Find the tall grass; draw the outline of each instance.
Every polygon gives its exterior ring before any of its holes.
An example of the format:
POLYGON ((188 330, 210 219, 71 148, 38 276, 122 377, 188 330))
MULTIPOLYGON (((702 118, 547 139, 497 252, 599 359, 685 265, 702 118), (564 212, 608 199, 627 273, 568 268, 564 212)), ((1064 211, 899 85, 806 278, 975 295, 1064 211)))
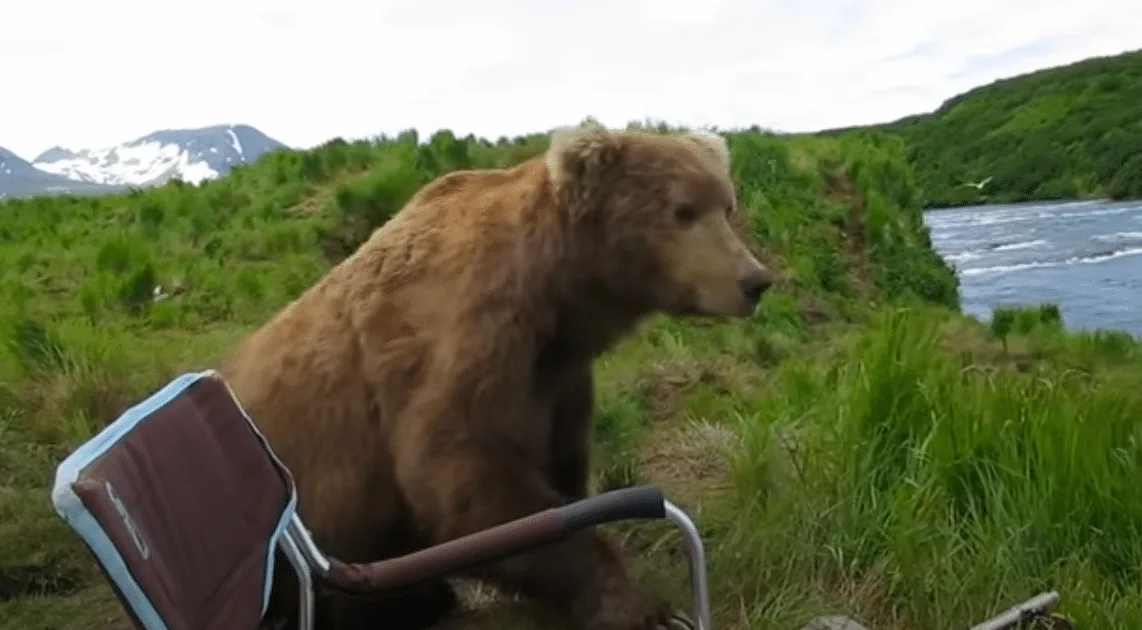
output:
MULTIPOLYGON (((1140 428, 1142 363, 1111 373, 1094 374, 1041 362, 1028 374, 1006 366, 966 365, 948 345, 943 316, 910 308, 882 312, 852 346, 850 358, 839 365, 787 361, 777 372, 776 393, 739 424, 744 446, 735 461, 730 543, 719 548, 720 569, 734 572, 732 596, 744 598, 762 619, 790 623, 789 609, 773 603, 808 582, 826 592, 863 591, 853 606, 879 621, 912 628, 941 627, 979 620, 1042 589, 1060 589, 1068 612, 1087 628, 1133 628, 1142 623, 1142 510, 1140 428), (772 448, 778 429, 796 436, 794 453, 772 448)), ((1079 338, 1052 352, 1081 351, 1086 342, 1079 338)))

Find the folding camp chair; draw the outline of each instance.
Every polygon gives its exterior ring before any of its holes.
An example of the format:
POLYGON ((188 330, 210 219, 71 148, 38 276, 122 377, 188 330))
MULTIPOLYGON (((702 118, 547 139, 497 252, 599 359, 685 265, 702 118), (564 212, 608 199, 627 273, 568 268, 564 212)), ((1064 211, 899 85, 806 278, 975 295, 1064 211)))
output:
POLYGON ((294 480, 219 374, 211 370, 181 375, 127 411, 64 459, 57 469, 52 498, 56 511, 77 533, 98 562, 136 626, 150 630, 256 629, 269 605, 276 548, 290 561, 300 585, 298 621, 303 630, 314 627, 314 578, 349 592, 375 592, 446 576, 475 565, 560 540, 577 530, 620 519, 668 518, 682 531, 688 555, 696 630, 708 630, 710 624, 704 551, 699 534, 687 515, 652 486, 638 486, 607 492, 400 557, 369 564, 348 564, 322 554, 296 513, 298 500, 294 480))

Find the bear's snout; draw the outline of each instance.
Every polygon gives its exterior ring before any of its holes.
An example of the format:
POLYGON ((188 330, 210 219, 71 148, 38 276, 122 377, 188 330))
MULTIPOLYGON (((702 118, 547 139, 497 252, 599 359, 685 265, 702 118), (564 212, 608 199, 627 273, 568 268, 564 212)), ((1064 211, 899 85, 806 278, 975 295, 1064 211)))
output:
POLYGON ((736 245, 738 250, 737 269, 738 282, 745 308, 749 308, 750 312, 756 307, 762 296, 771 286, 773 281, 768 269, 738 241, 736 245))
POLYGON ((747 303, 752 306, 756 305, 760 300, 765 291, 772 285, 772 281, 767 273, 760 269, 751 272, 739 279, 739 285, 747 303))

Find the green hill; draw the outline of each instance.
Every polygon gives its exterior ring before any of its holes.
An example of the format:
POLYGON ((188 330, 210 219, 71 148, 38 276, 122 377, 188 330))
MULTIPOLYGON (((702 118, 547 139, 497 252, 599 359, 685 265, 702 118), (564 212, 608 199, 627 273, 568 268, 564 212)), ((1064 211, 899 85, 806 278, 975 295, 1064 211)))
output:
MULTIPOLYGON (((1127 335, 1103 332, 1067 335, 1051 309, 1020 311, 1000 339, 979 323, 959 316, 956 277, 931 248, 921 217, 921 198, 899 138, 866 132, 827 138, 785 138, 753 132, 729 132, 735 180, 750 224, 741 227, 781 277, 754 317, 740 323, 656 319, 598 365, 596 482, 599 488, 639 481, 657 483, 695 515, 707 539, 716 628, 795 627, 816 613, 849 612, 879 630, 966 625, 1048 587, 1062 591, 1065 609, 1089 628, 1132 630, 1142 624, 1142 497, 1139 492, 1142 349, 1127 335)), ((58 459, 123 409, 180 371, 207 367, 232 344, 344 257, 423 183, 448 169, 510 165, 544 150, 545 135, 490 142, 440 132, 421 144, 414 133, 373 141, 335 141, 309 152, 281 150, 198 187, 181 184, 111 197, 34 199, 0 204, 0 625, 15 630, 125 628, 118 605, 76 538, 51 511, 47 488, 58 459)), ((620 526, 645 578, 685 606, 687 576, 668 525, 620 526)), ((492 619, 519 618, 508 608, 492 619)))
POLYGON ((869 128, 899 134, 908 141, 908 157, 928 205, 939 206, 1095 197, 1142 198, 1142 49, 1114 56, 1093 58, 993 82, 949 99, 933 112, 869 128), (987 181, 979 188, 967 184, 987 181))

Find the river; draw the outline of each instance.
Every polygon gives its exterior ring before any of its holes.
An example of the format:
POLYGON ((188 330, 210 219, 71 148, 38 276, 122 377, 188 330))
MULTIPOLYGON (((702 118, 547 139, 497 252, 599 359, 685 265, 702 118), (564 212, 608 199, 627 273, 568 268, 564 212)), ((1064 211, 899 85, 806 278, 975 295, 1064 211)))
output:
POLYGON ((993 305, 1053 302, 1059 306, 1067 329, 1115 328, 1142 336, 1142 201, 1117 202, 1099 201, 973 206, 928 211, 924 216, 935 248, 958 272, 963 311, 988 321, 993 305))

